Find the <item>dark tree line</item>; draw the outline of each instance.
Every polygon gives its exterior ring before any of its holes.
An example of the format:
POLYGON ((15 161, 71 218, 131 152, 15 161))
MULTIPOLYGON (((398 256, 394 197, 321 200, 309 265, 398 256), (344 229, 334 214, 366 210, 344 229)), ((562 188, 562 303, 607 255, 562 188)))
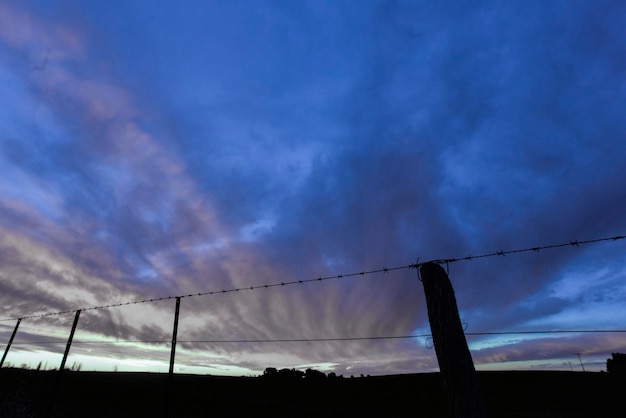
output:
POLYGON ((330 372, 327 376, 324 372, 309 368, 304 371, 301 370, 284 368, 279 370, 272 367, 267 367, 261 377, 269 379, 294 380, 304 379, 309 380, 321 380, 343 378, 343 376, 337 376, 334 372, 330 372))

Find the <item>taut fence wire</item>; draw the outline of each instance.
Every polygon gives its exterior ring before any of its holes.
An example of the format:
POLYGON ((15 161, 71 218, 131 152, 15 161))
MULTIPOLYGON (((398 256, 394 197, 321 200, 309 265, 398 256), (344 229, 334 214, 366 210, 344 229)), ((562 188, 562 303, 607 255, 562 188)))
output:
MULTIPOLYGON (((385 336, 340 337, 317 338, 271 339, 236 339, 188 340, 177 339, 177 343, 255 343, 288 343, 311 342, 330 342, 353 341, 402 339, 428 338, 433 336, 429 332, 420 334, 385 336)), ((582 330, 544 330, 522 331, 504 331, 482 332, 463 332, 467 336, 494 336, 517 335, 536 335, 559 334, 576 334, 599 333, 626 333, 626 329, 584 329, 582 330)), ((73 340, 72 345, 83 344, 134 344, 138 343, 151 344, 158 344, 171 343, 171 340, 73 340)), ((65 344, 67 340, 60 340, 56 341, 31 341, 14 343, 14 345, 65 344)))
POLYGON ((409 269, 417 269, 428 262, 440 264, 448 264, 463 261, 493 257, 497 257, 528 252, 539 252, 543 250, 566 247, 576 247, 600 242, 621 240, 626 238, 623 234, 617 236, 587 240, 577 240, 558 244, 538 246, 520 249, 498 251, 474 256, 470 255, 458 258, 443 258, 422 262, 418 262, 401 266, 391 267, 385 267, 373 270, 298 280, 285 281, 255 285, 193 293, 167 296, 130 301, 52 312, 0 319, 0 322, 47 317, 72 313, 79 311, 87 311, 162 301, 169 300, 203 296, 273 288, 309 283, 313 283, 374 274, 409 269))

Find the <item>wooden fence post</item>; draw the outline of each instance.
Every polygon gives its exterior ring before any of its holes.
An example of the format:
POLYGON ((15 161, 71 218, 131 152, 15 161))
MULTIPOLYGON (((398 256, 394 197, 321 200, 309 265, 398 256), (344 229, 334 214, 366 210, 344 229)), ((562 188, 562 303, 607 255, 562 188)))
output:
POLYGON ((443 378, 448 397, 451 413, 454 418, 483 418, 488 416, 479 385, 473 362, 465 337, 459 315, 453 287, 445 271, 440 265, 431 262, 423 264, 420 268, 420 273, 424 288, 426 298, 429 320, 440 371, 443 378))
POLYGON ((63 373, 65 366, 66 362, 70 349, 73 339, 74 334, 76 329, 81 310, 77 310, 75 316, 71 331, 68 340, 59 371, 63 373))
POLYGON ((3 365, 6 357, 8 353, 13 341, 17 331, 22 319, 20 318, 19 318, 15 326, 11 336, 4 353, 1 360, 0 361, 0 369, 3 365))

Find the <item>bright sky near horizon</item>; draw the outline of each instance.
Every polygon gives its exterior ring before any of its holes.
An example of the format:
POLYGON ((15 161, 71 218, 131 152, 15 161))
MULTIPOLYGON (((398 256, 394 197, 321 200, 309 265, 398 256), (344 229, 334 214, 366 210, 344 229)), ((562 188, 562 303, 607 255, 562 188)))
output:
MULTIPOLYGON (((0 320, 142 299, 314 278, 405 265, 422 261, 626 234, 626 4, 622 1, 198 1, 0 1, 0 320)), ((449 270, 467 332, 625 328, 626 240, 454 263, 449 270)), ((429 328, 422 286, 412 269, 337 280, 182 299, 178 339, 184 341, 308 339, 428 334, 429 328)), ((176 371, 221 374, 257 374, 267 367, 312 367, 345 375, 407 373, 437 370, 437 359, 426 338, 410 339, 272 343, 180 343, 176 371)), ((81 363, 83 369, 167 371, 174 310, 173 300, 82 312, 68 364, 81 363), (161 341, 165 343, 80 344, 84 340, 161 341)), ((626 352, 626 333, 468 336, 477 369, 578 367, 578 352, 589 370, 602 370, 611 352, 626 352)), ((23 320, 6 361, 57 368, 65 345, 42 342, 67 339, 73 314, 23 320)), ((16 321, 0 321, 0 344, 6 345, 16 321)))

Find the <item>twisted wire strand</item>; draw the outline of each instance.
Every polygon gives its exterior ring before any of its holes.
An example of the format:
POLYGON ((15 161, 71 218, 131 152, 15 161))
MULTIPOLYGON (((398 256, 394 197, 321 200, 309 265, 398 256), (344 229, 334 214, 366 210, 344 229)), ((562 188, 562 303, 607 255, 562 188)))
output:
POLYGON ((540 252, 541 250, 565 247, 573 247, 607 241, 617 241, 626 238, 624 235, 588 240, 577 240, 559 244, 547 245, 504 251, 498 251, 475 256, 470 255, 458 258, 445 258, 432 260, 424 262, 418 262, 396 267, 387 267, 371 270, 306 279, 279 282, 202 292, 143 299, 139 300, 122 302, 68 310, 0 319, 1 322, 48 317, 85 311, 104 309, 118 307, 176 299, 237 292, 250 290, 274 288, 300 284, 319 282, 375 274, 407 269, 416 269, 429 262, 441 264, 446 264, 463 261, 492 257, 496 257, 527 252, 540 252))
MULTIPOLYGON (((256 339, 236 339, 222 340, 218 339, 206 340, 184 340, 178 339, 176 343, 283 343, 314 342, 330 342, 353 341, 376 340, 404 339, 425 338, 432 338, 432 334, 428 333, 420 334, 389 336, 342 337, 314 338, 256 339)), ((561 334, 615 333, 626 333, 626 329, 585 329, 581 330, 547 330, 525 331, 504 331, 482 332, 465 332, 465 336, 494 336, 517 335, 538 335, 561 334)), ((113 340, 106 341, 89 340, 79 341, 74 340, 71 344, 136 344, 140 343, 149 344, 156 344, 171 343, 171 340, 113 340)), ((67 340, 59 340, 57 341, 37 341, 17 342, 13 344, 26 344, 30 345, 39 344, 66 344, 67 340)))

